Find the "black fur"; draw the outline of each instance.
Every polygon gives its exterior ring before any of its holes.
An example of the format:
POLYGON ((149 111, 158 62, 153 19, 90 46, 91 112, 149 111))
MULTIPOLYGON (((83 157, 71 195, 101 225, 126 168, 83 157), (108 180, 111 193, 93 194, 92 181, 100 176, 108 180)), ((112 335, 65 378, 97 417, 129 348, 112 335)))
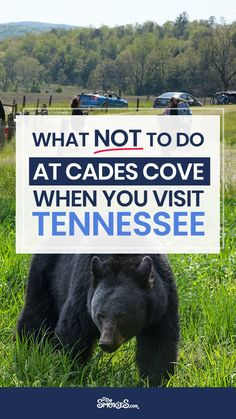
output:
POLYGON ((62 345, 70 349, 73 356, 79 356, 80 362, 86 362, 91 354, 94 342, 98 339, 102 349, 112 352, 124 342, 136 335, 137 342, 137 361, 141 376, 149 378, 150 385, 159 385, 162 379, 174 372, 174 362, 176 362, 179 337, 178 303, 176 287, 168 260, 165 255, 101 255, 97 257, 93 255, 35 255, 32 260, 29 275, 24 308, 19 318, 17 330, 20 336, 31 333, 38 335, 42 326, 50 331, 54 331, 62 345))

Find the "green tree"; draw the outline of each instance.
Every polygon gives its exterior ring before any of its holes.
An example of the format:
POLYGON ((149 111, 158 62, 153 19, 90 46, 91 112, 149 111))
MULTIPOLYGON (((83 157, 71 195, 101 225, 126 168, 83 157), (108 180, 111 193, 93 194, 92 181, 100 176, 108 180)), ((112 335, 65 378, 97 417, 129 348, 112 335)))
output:
POLYGON ((101 89, 105 91, 112 88, 113 86, 113 80, 115 68, 114 63, 112 60, 107 59, 100 62, 102 63, 97 64, 96 68, 93 70, 89 78, 88 85, 94 90, 101 89))
POLYGON ((177 38, 184 37, 186 34, 186 29, 187 31, 189 21, 188 16, 186 12, 183 12, 177 17, 174 24, 174 29, 173 27, 174 34, 177 38))
POLYGON ((132 87, 132 91, 136 94, 145 94, 145 85, 150 66, 150 59, 149 61, 150 52, 155 48, 156 39, 154 34, 146 34, 144 35, 140 35, 136 37, 132 44, 127 47, 123 56, 129 66, 130 76, 130 82, 132 87))
POLYGON ((230 26, 223 23, 211 29, 209 47, 209 56, 212 64, 215 68, 219 74, 222 86, 225 90, 228 90, 232 84, 234 79, 236 75, 236 58, 235 35, 235 31, 233 34, 230 26))
POLYGON ((0 85, 3 90, 5 90, 5 84, 6 76, 6 72, 3 64, 1 62, 0 65, 0 85))
POLYGON ((16 62, 16 78, 18 83, 23 86, 27 89, 31 88, 33 85, 40 82, 40 77, 44 69, 42 65, 34 58, 26 56, 24 58, 24 56, 19 58, 16 62))
POLYGON ((3 90, 7 90, 9 86, 12 87, 12 86, 15 82, 16 72, 16 63, 20 55, 20 51, 15 42, 11 42, 9 46, 6 50, 3 51, 2 56, 2 63, 4 67, 5 71, 3 75, 2 83, 3 85, 3 90))

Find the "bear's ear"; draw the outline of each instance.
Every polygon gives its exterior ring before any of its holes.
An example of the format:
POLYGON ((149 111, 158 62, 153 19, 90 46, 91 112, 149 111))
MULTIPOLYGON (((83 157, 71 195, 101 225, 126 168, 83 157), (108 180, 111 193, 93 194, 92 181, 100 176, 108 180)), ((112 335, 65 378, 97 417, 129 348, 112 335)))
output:
POLYGON ((151 257, 149 256, 145 256, 138 267, 138 275, 144 285, 152 287, 153 283, 153 281, 151 275, 153 267, 153 262, 151 257))
POLYGON ((91 261, 90 268, 91 266, 92 280, 92 285, 95 286, 98 284, 100 277, 101 279, 104 275, 104 268, 102 263, 99 257, 98 256, 94 256, 91 261))

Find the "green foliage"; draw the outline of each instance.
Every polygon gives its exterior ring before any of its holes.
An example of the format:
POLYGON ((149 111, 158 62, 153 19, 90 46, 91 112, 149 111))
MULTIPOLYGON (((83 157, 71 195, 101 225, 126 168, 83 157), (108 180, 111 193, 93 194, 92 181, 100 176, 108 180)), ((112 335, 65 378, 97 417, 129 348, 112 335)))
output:
POLYGON ((3 150, 0 151, 0 198, 2 197, 9 198, 13 198, 15 195, 15 162, 14 149, 15 145, 14 142, 9 143, 11 144, 5 146, 3 150))
POLYGON ((54 83, 68 85, 74 84, 90 89, 115 89, 130 94, 156 94, 161 93, 165 90, 187 90, 197 95, 208 95, 217 90, 233 87, 236 77, 236 23, 227 25, 223 22, 218 24, 212 17, 207 21, 196 21, 190 22, 185 12, 176 18, 175 22, 167 22, 161 26, 153 22, 146 22, 142 24, 119 26, 112 28, 105 26, 98 28, 78 28, 69 30, 53 29, 49 32, 38 35, 30 33, 21 38, 9 39, 0 43, 0 82, 3 90, 22 88, 31 89, 33 84, 54 83))
POLYGON ((176 18, 174 26, 174 33, 177 38, 179 38, 183 37, 187 35, 186 31, 187 31, 189 21, 188 20, 188 16, 186 12, 183 12, 176 18))
POLYGON ((57 93, 62 93, 63 91, 62 87, 60 86, 56 88, 55 91, 57 93))

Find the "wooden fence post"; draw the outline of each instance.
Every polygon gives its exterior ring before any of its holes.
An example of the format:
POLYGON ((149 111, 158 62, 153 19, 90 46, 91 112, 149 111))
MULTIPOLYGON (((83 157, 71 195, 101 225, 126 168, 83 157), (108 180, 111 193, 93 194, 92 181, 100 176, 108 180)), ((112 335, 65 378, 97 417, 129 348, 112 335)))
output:
POLYGON ((49 100, 49 105, 48 106, 50 107, 52 103, 52 95, 50 95, 49 100))
POLYGON ((14 97, 13 102, 12 110, 14 117, 16 115, 17 109, 17 104, 15 99, 14 97))
POLYGON ((40 100, 38 97, 36 105, 35 115, 38 115, 39 101, 40 100))
POLYGON ((13 137, 14 133, 14 127, 15 129, 14 120, 14 115, 12 110, 12 113, 8 114, 7 122, 8 126, 8 140, 9 140, 13 137))
POLYGON ((24 94, 22 104, 22 109, 24 109, 26 104, 26 97, 24 94))
POLYGON ((139 111, 139 108, 140 98, 137 98, 136 111, 139 111))

